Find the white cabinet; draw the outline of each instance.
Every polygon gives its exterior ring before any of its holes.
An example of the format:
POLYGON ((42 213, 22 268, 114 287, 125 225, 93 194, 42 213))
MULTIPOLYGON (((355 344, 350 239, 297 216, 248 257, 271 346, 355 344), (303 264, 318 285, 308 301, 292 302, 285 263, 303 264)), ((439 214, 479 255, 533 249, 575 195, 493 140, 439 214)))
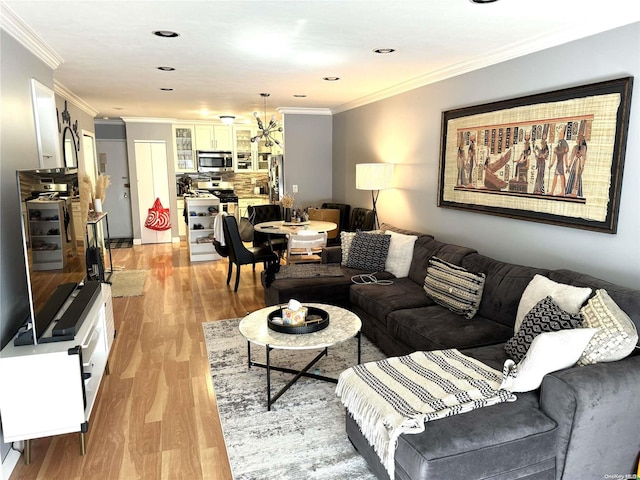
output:
POLYGON ((208 125, 204 124, 195 126, 195 142, 196 150, 207 150, 232 151, 233 147, 232 130, 230 126, 224 125, 208 125))
POLYGON ((219 199, 215 197, 209 198, 185 198, 188 217, 188 222, 187 241, 189 253, 189 257, 191 262, 214 260, 221 258, 216 252, 213 243, 214 221, 219 211, 220 205, 219 199))
MULTIPOLYGON (((251 138, 257 135, 259 130, 256 128, 237 126, 234 129, 234 152, 235 162, 234 164, 236 172, 258 171, 266 172, 269 168, 269 155, 282 153, 282 149, 276 145, 267 148, 263 140, 251 142, 251 138)), ((282 140, 282 133, 276 132, 272 135, 281 142, 282 140)))
POLYGON ((248 217, 248 206, 264 205, 270 203, 268 197, 264 196, 265 197, 251 197, 239 198, 238 203, 239 217, 248 217))
POLYGON ((86 226, 86 220, 83 220, 82 215, 82 210, 80 201, 79 197, 72 200, 72 216, 75 234, 76 242, 84 242, 84 234, 86 226))
MULTIPOLYGON (((72 340, 53 342, 40 342, 36 345, 15 346, 11 341, 0 353, 0 409, 2 413, 2 430, 5 443, 27 440, 25 459, 29 461, 28 439, 38 438, 75 432, 81 432, 81 444, 84 452, 84 437, 104 373, 108 370, 107 362, 115 333, 110 284, 97 284, 98 293, 87 306, 87 315, 72 340)), ((76 290, 68 300, 63 309, 75 299, 76 290)), ((51 335, 52 324, 44 336, 51 335)))
POLYGON ((75 234, 72 221, 67 222, 65 218, 71 215, 71 200, 46 200, 36 199, 27 201, 27 220, 32 258, 32 266, 34 270, 51 270, 64 268, 69 250, 75 247, 76 243, 75 234))
POLYGON ((173 137, 175 148, 175 172, 193 172, 197 170, 197 166, 195 160, 195 138, 194 127, 190 125, 173 125, 173 137))

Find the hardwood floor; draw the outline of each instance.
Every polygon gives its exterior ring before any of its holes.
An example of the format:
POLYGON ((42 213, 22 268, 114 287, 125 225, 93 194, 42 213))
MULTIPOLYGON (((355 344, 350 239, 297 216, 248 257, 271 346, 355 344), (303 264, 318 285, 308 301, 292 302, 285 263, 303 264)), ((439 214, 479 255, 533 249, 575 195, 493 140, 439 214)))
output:
POLYGON ((20 459, 10 479, 190 479, 232 479, 213 392, 201 322, 239 317, 264 306, 263 293, 260 283, 260 264, 253 273, 251 266, 243 266, 239 290, 236 294, 226 284, 227 260, 189 264, 185 242, 178 244, 147 245, 112 250, 114 270, 148 269, 144 296, 112 299, 117 334, 109 361, 110 375, 104 377, 87 433, 87 454, 81 457, 78 433, 32 440, 32 463, 27 465, 20 459))

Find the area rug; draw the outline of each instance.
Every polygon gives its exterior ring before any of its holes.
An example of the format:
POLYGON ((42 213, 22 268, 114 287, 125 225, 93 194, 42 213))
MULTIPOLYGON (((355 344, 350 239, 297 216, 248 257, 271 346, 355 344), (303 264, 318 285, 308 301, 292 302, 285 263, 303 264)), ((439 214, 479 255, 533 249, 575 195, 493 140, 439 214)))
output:
MULTIPOLYGON (((348 439, 345 429, 345 411, 335 393, 335 384, 303 377, 278 399, 268 412, 266 405, 266 372, 263 368, 247 366, 247 343, 238 330, 239 319, 203 323, 211 375, 231 466, 235 480, 257 480, 264 479, 297 480, 317 479, 328 480, 348 479, 371 480, 376 479, 348 439)), ((336 378, 345 369, 357 362, 357 340, 352 339, 329 349, 329 354, 316 365, 321 374, 336 378)), ((316 355, 317 351, 272 350, 271 364, 301 368, 316 355)), ((363 336, 362 341, 362 362, 380 360, 385 356, 363 336)), ((272 395, 290 380, 293 375, 272 371, 272 395)), ((252 360, 264 362, 265 348, 252 344, 252 360)))
POLYGON ((112 297, 127 297, 140 296, 144 294, 144 286, 147 274, 147 270, 124 270, 113 272, 109 280, 110 280, 112 288, 112 297))
POLYGON ((287 265, 280 267, 280 270, 275 275, 275 279, 286 279, 297 278, 301 279, 306 278, 333 277, 345 276, 339 265, 331 265, 301 264, 298 265, 287 265))

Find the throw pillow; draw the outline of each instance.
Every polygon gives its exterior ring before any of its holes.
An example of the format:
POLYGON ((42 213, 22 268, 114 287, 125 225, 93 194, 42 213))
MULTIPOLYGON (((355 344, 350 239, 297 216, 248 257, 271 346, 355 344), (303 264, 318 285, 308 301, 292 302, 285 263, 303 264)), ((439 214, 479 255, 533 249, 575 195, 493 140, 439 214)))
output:
POLYGON ((600 289, 581 310, 584 319, 583 326, 596 328, 597 332, 590 341, 578 362, 579 365, 583 365, 621 360, 631 354, 638 340, 638 333, 634 323, 628 316, 611 298, 605 290, 600 289))
POLYGON ((386 260, 391 238, 390 235, 366 233, 364 232, 356 232, 350 247, 347 262, 347 267, 373 272, 384 271, 386 260))
POLYGON ((548 332, 582 327, 583 319, 580 313, 575 314, 567 312, 560 308, 551 296, 547 296, 536 304, 525 317, 520 328, 513 337, 508 340, 505 344, 505 351, 514 361, 520 361, 525 355, 535 337, 544 332, 548 332))
POLYGON ((482 273, 478 274, 470 272, 462 267, 449 263, 437 257, 431 257, 423 287, 425 291, 435 302, 468 319, 473 318, 479 308, 486 276, 482 273))
POLYGON ((595 328, 578 328, 574 329, 543 333, 535 337, 523 360, 516 365, 513 360, 507 360, 503 368, 504 378, 500 388, 512 392, 525 392, 535 390, 540 386, 545 375, 574 365, 596 332, 595 328))
POLYGON ((344 231, 340 233, 341 237, 341 247, 342 259, 341 264, 346 267, 347 263, 350 249, 354 236, 355 238, 355 232, 346 232, 344 231))
POLYGON ((560 308, 570 313, 578 313, 583 304, 592 293, 592 289, 587 287, 583 288, 559 283, 553 281, 537 273, 523 292, 517 311, 515 324, 514 333, 518 331, 525 316, 539 301, 547 296, 551 296, 560 308))
MULTIPOLYGON (((350 249, 353 239, 355 238, 356 232, 347 232, 343 231, 340 235, 341 235, 341 263, 343 266, 347 266, 347 263, 350 249)), ((370 231, 365 231, 362 233, 373 234, 379 234, 384 233, 380 230, 372 230, 370 231)))
POLYGON ((398 278, 408 277, 410 267, 413 256, 413 251, 414 245, 418 236, 402 234, 389 230, 384 233, 391 236, 391 240, 385 266, 385 270, 393 274, 398 278))

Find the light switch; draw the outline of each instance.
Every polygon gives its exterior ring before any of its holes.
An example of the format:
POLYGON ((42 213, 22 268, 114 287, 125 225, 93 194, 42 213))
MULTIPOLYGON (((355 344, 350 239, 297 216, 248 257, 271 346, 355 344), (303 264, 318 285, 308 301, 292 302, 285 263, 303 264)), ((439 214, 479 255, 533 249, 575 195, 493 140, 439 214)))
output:
POLYGON ((293 185, 292 187, 293 193, 298 193, 298 185, 293 185))

